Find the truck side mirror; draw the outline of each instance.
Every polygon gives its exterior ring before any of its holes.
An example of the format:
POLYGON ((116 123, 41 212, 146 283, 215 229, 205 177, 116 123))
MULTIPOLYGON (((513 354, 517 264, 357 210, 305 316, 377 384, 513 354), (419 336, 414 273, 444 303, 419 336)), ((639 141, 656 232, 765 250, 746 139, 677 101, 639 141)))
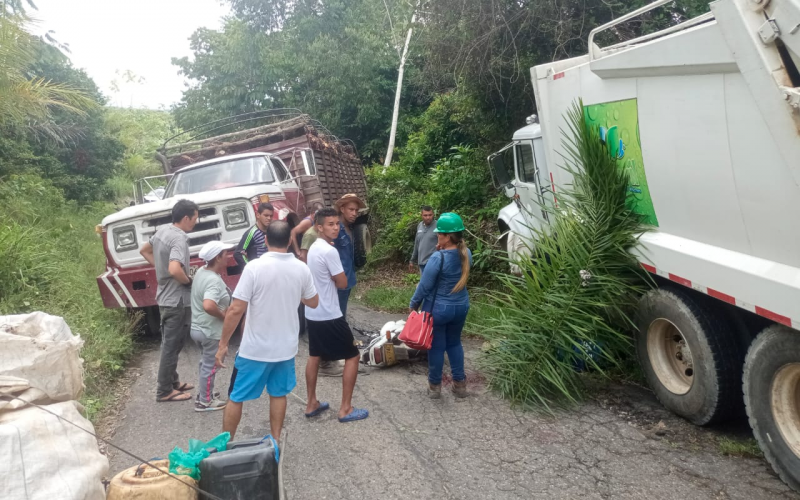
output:
POLYGON ((503 155, 497 153, 489 157, 490 168, 496 183, 496 187, 503 187, 511 183, 512 179, 510 178, 508 170, 505 166, 504 162, 503 155))

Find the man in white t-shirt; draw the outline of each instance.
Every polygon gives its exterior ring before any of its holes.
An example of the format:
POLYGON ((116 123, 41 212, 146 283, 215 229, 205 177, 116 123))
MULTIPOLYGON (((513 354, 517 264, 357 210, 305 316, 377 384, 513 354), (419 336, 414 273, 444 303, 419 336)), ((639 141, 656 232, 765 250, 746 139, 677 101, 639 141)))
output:
POLYGON ((230 432, 232 440, 241 418, 243 402, 258 399, 266 388, 270 398, 270 427, 273 438, 279 440, 286 410, 286 397, 296 386, 295 359, 298 349, 299 320, 296 305, 302 301, 311 311, 318 306, 319 300, 309 268, 287 251, 290 243, 291 227, 284 221, 274 221, 267 228, 266 239, 269 252, 245 266, 238 284, 232 296, 233 301, 225 317, 222 335, 216 357, 216 366, 223 367, 229 341, 243 314, 247 312, 243 337, 235 362, 237 374, 231 383, 232 387, 223 417, 223 432, 230 432))
POLYGON ((307 255, 307 263, 313 277, 315 286, 319 293, 319 307, 315 308, 306 307, 306 318, 308 326, 309 356, 306 367, 306 376, 308 401, 305 416, 312 417, 318 415, 330 407, 329 403, 319 401, 316 396, 316 385, 320 362, 344 360, 342 400, 338 416, 340 422, 349 422, 368 418, 368 410, 353 408, 351 399, 358 372, 359 352, 354 343, 353 335, 339 306, 338 290, 347 288, 348 282, 338 252, 333 243, 339 233, 339 215, 334 209, 323 209, 317 212, 315 221, 318 238, 311 246, 307 255))

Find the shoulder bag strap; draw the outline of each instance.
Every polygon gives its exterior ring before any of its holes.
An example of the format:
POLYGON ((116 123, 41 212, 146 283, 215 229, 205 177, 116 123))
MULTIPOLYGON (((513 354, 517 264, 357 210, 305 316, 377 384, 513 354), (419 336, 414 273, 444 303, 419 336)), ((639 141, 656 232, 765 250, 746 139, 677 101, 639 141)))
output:
POLYGON ((442 273, 444 260, 444 254, 439 251, 440 258, 440 262, 439 273, 437 277, 435 285, 433 298, 431 302, 431 312, 432 312, 438 292, 438 288, 442 273))

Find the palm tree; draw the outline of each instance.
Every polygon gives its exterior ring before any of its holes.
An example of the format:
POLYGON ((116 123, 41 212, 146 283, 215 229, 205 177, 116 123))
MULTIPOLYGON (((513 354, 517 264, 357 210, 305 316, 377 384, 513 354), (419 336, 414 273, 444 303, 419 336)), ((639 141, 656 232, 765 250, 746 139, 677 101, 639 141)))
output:
POLYGON ((531 242, 532 258, 517 262, 523 271, 521 276, 500 275, 503 289, 491 292, 498 310, 492 323, 481 331, 488 342, 481 361, 492 387, 514 403, 545 409, 577 401, 584 391, 576 368, 586 368, 601 373, 609 366, 619 366, 631 344, 627 332, 634 328, 630 316, 637 298, 646 288, 646 277, 629 251, 645 229, 639 216, 627 206, 629 178, 602 142, 596 129, 592 129, 585 123, 582 103, 577 103, 568 114, 569 126, 564 135, 565 155, 562 161, 573 176, 573 185, 562 187, 558 199, 558 209, 550 209, 551 226, 545 231, 536 230, 531 242))
MULTIPOLYGON (((35 44, 45 43, 42 39, 29 33, 26 28, 30 20, 25 13, 21 0, 0 0, 0 129, 23 128, 58 141, 63 140, 62 131, 53 116, 54 110, 62 110, 68 114, 83 115, 99 105, 85 92, 71 86, 52 82, 40 76, 30 76, 26 74, 35 56, 35 44)), ((26 4, 33 6, 29 0, 26 4)))

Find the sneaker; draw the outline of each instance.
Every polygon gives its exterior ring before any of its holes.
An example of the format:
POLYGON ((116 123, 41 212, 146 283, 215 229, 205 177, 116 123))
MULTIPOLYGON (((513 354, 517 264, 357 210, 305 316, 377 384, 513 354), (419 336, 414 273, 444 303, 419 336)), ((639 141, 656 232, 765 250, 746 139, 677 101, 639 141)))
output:
POLYGON ((336 377, 341 377, 343 373, 343 362, 339 361, 321 361, 319 371, 319 375, 323 376, 336 377))
POLYGON ((195 412, 203 412, 221 410, 225 408, 227 401, 218 400, 215 396, 211 401, 207 402, 203 402, 196 398, 195 405, 195 412))

